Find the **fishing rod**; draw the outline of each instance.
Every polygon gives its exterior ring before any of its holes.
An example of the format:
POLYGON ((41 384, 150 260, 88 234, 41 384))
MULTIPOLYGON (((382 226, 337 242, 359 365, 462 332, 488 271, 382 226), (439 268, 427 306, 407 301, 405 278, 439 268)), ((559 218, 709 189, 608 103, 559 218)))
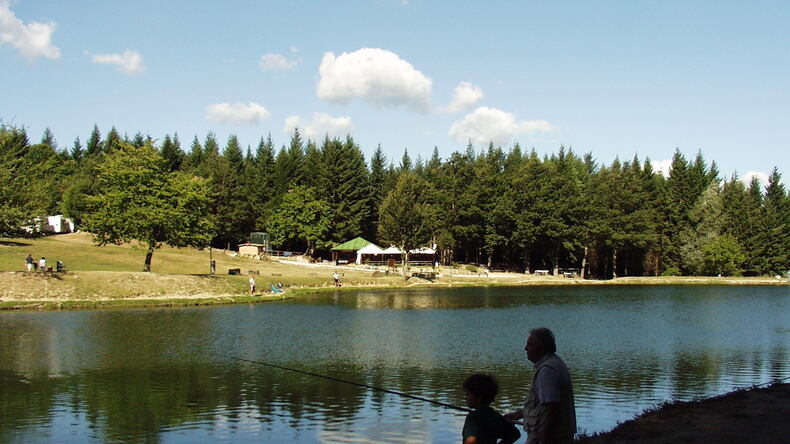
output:
POLYGON ((326 379, 366 388, 373 390, 396 395, 430 403, 451 409, 467 412, 471 412, 474 410, 467 408, 458 406, 451 404, 392 390, 367 384, 357 382, 335 377, 307 371, 287 367, 267 362, 261 361, 251 360, 234 356, 220 354, 220 356, 236 360, 275 368, 326 379))

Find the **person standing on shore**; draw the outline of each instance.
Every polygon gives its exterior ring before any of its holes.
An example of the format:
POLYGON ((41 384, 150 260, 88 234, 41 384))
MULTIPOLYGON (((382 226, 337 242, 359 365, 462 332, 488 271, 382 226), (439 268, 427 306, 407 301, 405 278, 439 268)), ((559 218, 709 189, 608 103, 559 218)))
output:
POLYGON ((26 269, 29 274, 32 271, 34 260, 31 254, 29 253, 25 260, 26 264, 26 269))
POLYGON ((339 277, 340 277, 337 271, 334 271, 333 276, 334 282, 336 287, 340 287, 339 277))
POLYGON ((556 344, 554 334, 546 327, 531 329, 525 348, 529 360, 534 363, 535 372, 524 407, 520 410, 504 415, 507 420, 524 419, 524 428, 528 434, 527 444, 571 444, 576 431, 576 419, 573 392, 569 371, 565 363, 556 353, 556 344))
POLYGON ((38 264, 39 266, 40 272, 43 273, 46 271, 46 261, 45 257, 41 257, 38 264))
POLYGON ((250 276, 249 279, 250 292, 250 296, 253 296, 255 292, 256 287, 256 283, 253 276, 250 276))

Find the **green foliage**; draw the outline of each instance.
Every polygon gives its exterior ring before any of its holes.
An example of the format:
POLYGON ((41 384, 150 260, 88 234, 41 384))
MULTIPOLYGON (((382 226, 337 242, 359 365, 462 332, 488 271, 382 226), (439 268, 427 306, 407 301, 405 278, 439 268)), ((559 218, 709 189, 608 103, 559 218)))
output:
POLYGON ((715 238, 705 244, 702 248, 702 262, 700 272, 701 275, 715 276, 719 275, 728 276, 739 274, 739 267, 743 260, 743 254, 740 246, 737 242, 735 238, 729 235, 723 235, 715 238))
MULTIPOLYGON (((774 170, 765 188, 755 179, 745 186, 736 176, 720 184, 716 162, 707 163, 700 152, 690 161, 676 150, 668 179, 653 171, 648 160, 613 161, 610 165, 597 165, 590 153, 580 158, 569 148, 541 157, 516 145, 507 153, 493 143, 478 151, 471 145, 442 159, 436 146, 428 160, 417 154, 415 162, 406 150, 394 165, 378 146, 366 166, 363 151, 350 136, 344 139, 304 140, 297 129, 276 155, 271 137, 261 139, 256 150, 243 149, 237 137, 231 136, 222 150, 213 132, 193 139, 188 154, 182 151, 177 136, 164 135, 156 165, 140 169, 153 171, 148 186, 167 190, 148 193, 152 202, 172 201, 173 187, 189 188, 190 181, 171 179, 175 175, 200 176, 210 219, 217 221, 211 242, 223 247, 245 241, 252 230, 279 229, 281 248, 311 250, 311 254, 325 254, 329 245, 361 235, 378 242, 415 245, 436 244, 442 263, 462 262, 525 269, 565 267, 582 268, 585 275, 602 278, 632 275, 737 273, 760 275, 784 273, 790 266, 790 201, 778 170, 774 170), (296 228, 289 226, 293 220, 313 221, 313 231, 306 221, 296 228)), ((30 144, 24 129, 0 124, 0 232, 18 235, 22 227, 46 215, 64 213, 79 224, 98 211, 98 198, 108 199, 108 169, 118 169, 115 152, 151 147, 151 137, 138 132, 131 139, 112 127, 104 139, 95 124, 83 147, 78 137, 69 150, 57 151, 55 135, 46 129, 39 144, 30 144)), ((129 238, 125 233, 117 233, 116 239, 129 238)), ((120 216, 112 224, 122 226, 120 216)), ((152 237, 138 233, 141 240, 152 237)), ((157 222, 156 210, 150 222, 157 222)))
POLYGON ((171 173, 166 170, 163 160, 156 149, 149 144, 138 147, 120 141, 115 150, 107 155, 99 166, 97 180, 100 192, 95 196, 88 197, 89 211, 85 218, 85 226, 92 234, 97 245, 118 244, 125 242, 138 241, 147 247, 145 270, 150 271, 151 257, 154 250, 164 244, 176 247, 192 246, 199 248, 207 246, 212 236, 213 224, 208 214, 209 190, 204 180, 181 173, 171 173))
POLYGON ((329 204, 319 198, 315 189, 310 187, 296 186, 283 195, 278 203, 273 209, 266 223, 266 227, 271 236, 272 244, 282 247, 304 246, 307 254, 312 256, 317 248, 322 249, 330 246, 329 237, 330 232, 329 204))
POLYGON ((336 139, 332 140, 326 139, 321 149, 322 159, 319 171, 318 180, 321 198, 329 205, 330 229, 330 239, 335 242, 341 242, 358 236, 364 233, 363 224, 368 220, 369 212, 369 200, 370 196, 367 167, 362 153, 350 136, 343 142, 336 139))
POLYGON ((394 245, 403 251, 404 265, 408 260, 409 251, 425 246, 430 240, 435 230, 436 218, 436 211, 432 203, 433 190, 430 184, 415 173, 402 172, 395 187, 385 198, 381 205, 379 215, 379 237, 384 241, 394 245))

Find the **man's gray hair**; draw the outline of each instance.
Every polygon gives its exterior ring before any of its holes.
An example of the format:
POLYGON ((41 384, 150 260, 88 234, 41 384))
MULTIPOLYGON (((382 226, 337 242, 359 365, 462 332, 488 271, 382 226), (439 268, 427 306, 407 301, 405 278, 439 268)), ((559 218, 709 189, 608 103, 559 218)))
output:
POLYGON ((544 327, 541 327, 530 330, 530 335, 534 336, 542 345, 546 353, 556 353, 556 346, 555 337, 553 333, 550 329, 544 327))

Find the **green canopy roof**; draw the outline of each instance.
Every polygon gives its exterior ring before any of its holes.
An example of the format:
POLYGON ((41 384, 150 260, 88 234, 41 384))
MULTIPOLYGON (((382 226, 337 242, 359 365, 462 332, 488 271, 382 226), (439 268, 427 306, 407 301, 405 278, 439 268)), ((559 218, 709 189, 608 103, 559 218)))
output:
POLYGON ((356 251, 372 243, 360 237, 356 238, 351 240, 337 246, 336 246, 330 250, 334 251, 356 251))

